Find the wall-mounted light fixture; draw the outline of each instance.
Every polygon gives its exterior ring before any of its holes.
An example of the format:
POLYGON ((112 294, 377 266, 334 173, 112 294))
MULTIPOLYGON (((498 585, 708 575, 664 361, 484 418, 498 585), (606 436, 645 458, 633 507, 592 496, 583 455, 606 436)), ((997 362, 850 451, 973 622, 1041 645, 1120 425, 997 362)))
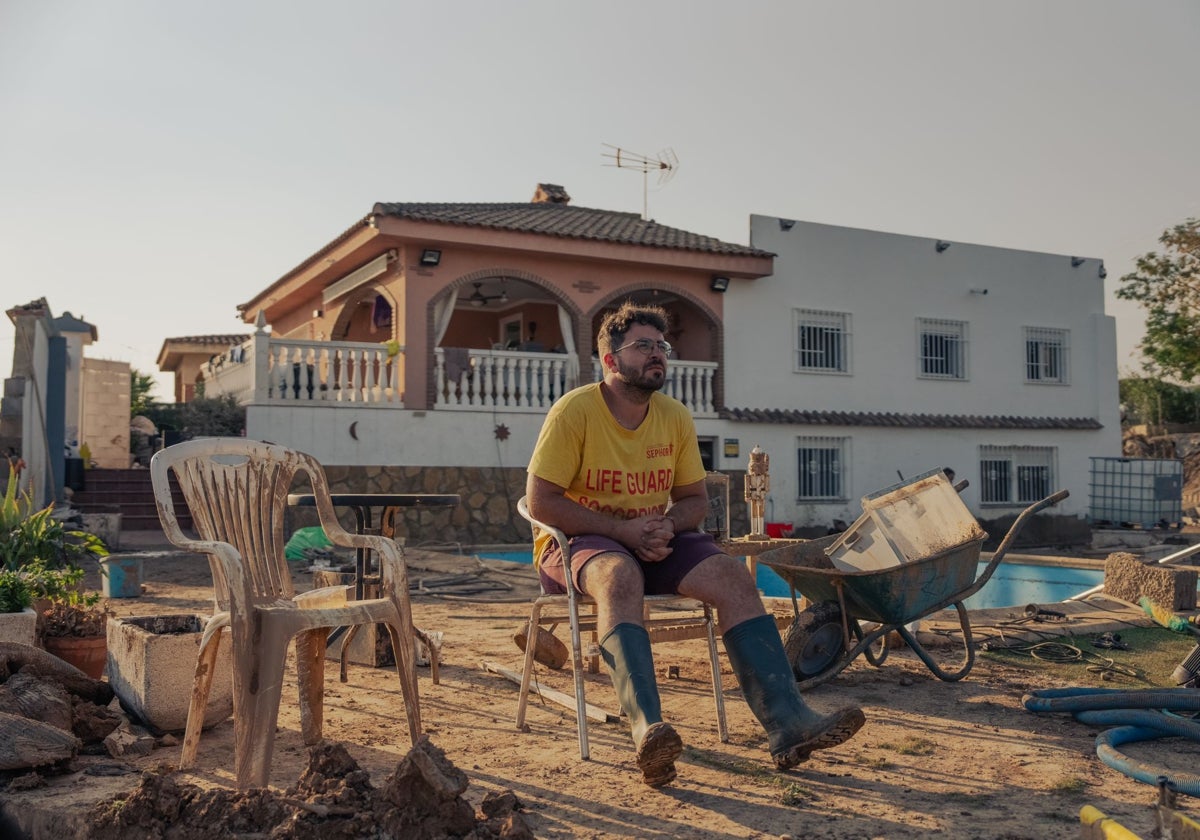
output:
POLYGON ((711 281, 710 288, 714 291, 721 293, 726 292, 729 286, 730 281, 728 277, 722 276, 714 276, 711 281))
POLYGON ((1103 280, 1107 277, 1107 271, 1102 261, 1098 270, 1098 277, 1103 280))
POLYGON ((1071 266, 1077 268, 1085 262, 1085 258, 1077 257, 1073 256, 1071 259, 1071 266))
POLYGON ((779 224, 780 230, 785 232, 791 230, 796 224, 795 220, 779 218, 779 224))
POLYGON ((324 317, 324 311, 321 309, 314 309, 312 312, 312 318, 317 319, 324 317))
POLYGON ((421 253, 419 264, 423 266, 435 266, 439 265, 442 253, 441 250, 436 249, 426 248, 421 253))
POLYGON ((935 246, 937 253, 941 253, 945 251, 949 248, 951 243, 941 240, 937 240, 935 246))

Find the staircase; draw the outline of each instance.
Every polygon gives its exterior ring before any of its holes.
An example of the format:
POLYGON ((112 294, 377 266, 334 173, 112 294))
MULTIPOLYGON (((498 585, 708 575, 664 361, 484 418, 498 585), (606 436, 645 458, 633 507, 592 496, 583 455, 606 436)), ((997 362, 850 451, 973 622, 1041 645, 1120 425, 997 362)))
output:
MULTIPOLYGON (((161 531, 149 469, 108 469, 94 468, 84 471, 84 489, 75 491, 70 503, 84 513, 121 513, 121 531, 161 531)), ((181 528, 190 529, 192 525, 182 494, 172 474, 171 484, 175 507, 181 528)))

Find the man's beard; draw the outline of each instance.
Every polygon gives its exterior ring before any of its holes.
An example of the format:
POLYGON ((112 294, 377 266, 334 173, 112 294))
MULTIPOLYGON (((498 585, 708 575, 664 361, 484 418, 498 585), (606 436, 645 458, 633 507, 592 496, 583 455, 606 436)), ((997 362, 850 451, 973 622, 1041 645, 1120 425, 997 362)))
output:
POLYGON ((618 356, 617 361, 617 370, 620 380, 626 388, 649 395, 662 389, 665 384, 666 374, 665 365, 660 369, 656 368, 647 373, 644 366, 632 366, 624 364, 618 356))

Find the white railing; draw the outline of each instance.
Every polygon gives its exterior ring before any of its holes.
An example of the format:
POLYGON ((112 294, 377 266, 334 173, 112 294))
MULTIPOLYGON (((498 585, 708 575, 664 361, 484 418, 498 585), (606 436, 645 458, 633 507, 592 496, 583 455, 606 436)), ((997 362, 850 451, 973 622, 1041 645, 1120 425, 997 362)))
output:
POLYGON ((261 333, 207 363, 204 371, 206 396, 233 394, 243 403, 334 402, 356 404, 387 404, 403 407, 399 385, 403 355, 402 348, 376 343, 319 341, 275 338, 261 333))
POLYGON ((531 413, 544 413, 556 399, 576 384, 569 377, 567 356, 563 354, 439 347, 435 351, 435 408, 441 410, 475 411, 494 408, 531 413))
MULTIPOLYGON (((713 362, 695 362, 672 360, 668 364, 668 376, 662 392, 684 403, 695 417, 716 417, 714 400, 713 381, 719 364, 713 362)), ((599 359, 592 359, 594 381, 600 379, 602 375, 599 359)))
MULTIPOLYGON (((399 384, 404 355, 402 347, 389 355, 387 344, 320 341, 274 338, 265 333, 255 335, 210 361, 202 369, 206 396, 232 395, 242 404, 268 404, 326 402, 359 405, 388 405, 404 408, 399 384)), ((497 409, 544 414, 559 396, 587 379, 587 373, 574 382, 566 354, 436 347, 433 372, 437 410, 474 411, 497 409)), ((715 417, 713 382, 718 363, 671 361, 663 392, 685 403, 696 417, 715 417)), ((592 359, 591 382, 601 379, 600 360, 592 359)))

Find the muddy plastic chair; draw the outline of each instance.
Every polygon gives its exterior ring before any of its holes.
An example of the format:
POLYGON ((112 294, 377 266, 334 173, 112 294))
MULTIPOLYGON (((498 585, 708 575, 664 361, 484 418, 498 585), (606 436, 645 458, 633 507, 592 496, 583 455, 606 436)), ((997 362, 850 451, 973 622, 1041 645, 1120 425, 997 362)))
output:
POLYGON ((295 636, 302 732, 306 745, 320 741, 323 725, 324 658, 331 628, 381 623, 389 627, 412 744, 422 735, 406 565, 395 541, 374 535, 356 535, 343 529, 335 514, 323 468, 313 457, 277 445, 241 438, 211 438, 176 444, 153 455, 150 468, 160 520, 168 540, 184 550, 208 555, 214 583, 215 611, 202 636, 180 763, 182 769, 194 764, 218 650, 225 626, 231 631, 232 647, 236 779, 238 788, 266 786, 271 763, 287 649, 295 636), (380 560, 381 598, 348 602, 346 586, 328 587, 297 595, 284 554, 287 497, 297 473, 307 473, 315 497, 320 523, 334 545, 372 550, 380 560), (200 539, 185 535, 178 524, 169 481, 170 471, 174 472, 200 539))
MULTIPOLYGON (((546 606, 566 607, 570 633, 570 659, 574 679, 578 741, 581 760, 588 760, 590 756, 587 727, 588 716, 585 691, 582 635, 585 630, 595 632, 595 622, 589 619, 580 619, 580 605, 595 605, 591 598, 577 591, 571 576, 567 575, 567 594, 548 594, 543 590, 533 603, 529 620, 525 630, 524 665, 520 687, 516 723, 518 729, 525 729, 525 719, 535 660, 539 646, 538 639, 542 624, 558 624, 562 618, 544 613, 546 606)), ((718 733, 721 742, 728 742, 728 737, 714 619, 711 607, 694 599, 671 595, 645 595, 646 626, 652 642, 671 641, 702 636, 707 639, 718 733), (670 609, 670 618, 651 618, 651 609, 670 609), (701 611, 702 615, 694 617, 680 616, 683 610, 692 612, 701 611)), ((535 538, 538 530, 547 531, 561 548, 566 566, 570 568, 570 545, 563 532, 533 518, 529 511, 526 496, 518 500, 518 512, 533 526, 535 538)), ((591 655, 591 672, 598 670, 597 657, 591 655)))

